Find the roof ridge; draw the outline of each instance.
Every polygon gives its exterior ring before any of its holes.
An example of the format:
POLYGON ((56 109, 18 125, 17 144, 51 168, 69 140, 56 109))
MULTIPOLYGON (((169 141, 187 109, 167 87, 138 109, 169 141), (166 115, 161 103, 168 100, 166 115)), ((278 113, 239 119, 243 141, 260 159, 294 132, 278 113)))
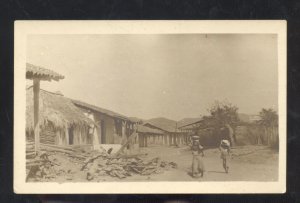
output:
POLYGON ((122 118, 128 120, 130 120, 129 117, 123 115, 114 111, 104 108, 98 106, 93 104, 90 104, 86 102, 80 100, 74 99, 69 99, 76 105, 82 106, 84 107, 93 109, 95 111, 105 114, 109 116, 122 118))

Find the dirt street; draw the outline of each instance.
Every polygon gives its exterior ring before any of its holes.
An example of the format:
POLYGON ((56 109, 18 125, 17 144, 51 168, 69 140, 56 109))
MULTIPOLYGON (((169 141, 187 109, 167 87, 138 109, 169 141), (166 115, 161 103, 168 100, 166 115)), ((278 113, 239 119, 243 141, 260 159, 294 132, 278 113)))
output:
MULTIPOLYGON (((218 149, 208 149, 204 151, 205 155, 203 158, 205 164, 206 172, 203 178, 192 178, 189 174, 191 170, 192 157, 191 152, 187 146, 177 148, 173 147, 151 146, 142 150, 147 152, 149 157, 160 157, 164 160, 177 162, 179 169, 166 171, 162 174, 154 175, 148 178, 148 180, 157 181, 171 180, 174 181, 227 181, 276 181, 278 177, 278 153, 275 152, 263 146, 249 146, 239 147, 232 149, 232 158, 230 162, 230 167, 228 175, 225 173, 223 168, 218 149)), ((135 179, 134 176, 128 179, 135 179)))
MULTIPOLYGON (((237 147, 232 149, 232 158, 230 161, 229 170, 228 174, 224 171, 220 157, 220 153, 218 149, 206 149, 204 152, 205 156, 203 158, 206 170, 203 178, 194 178, 190 176, 192 159, 192 155, 189 147, 187 146, 180 147, 160 146, 150 146, 146 148, 140 148, 138 153, 148 153, 144 158, 146 160, 150 160, 157 157, 164 161, 170 162, 174 162, 177 164, 177 168, 171 168, 163 170, 159 173, 155 173, 150 175, 143 175, 135 174, 122 179, 106 175, 102 176, 97 176, 89 181, 94 182, 117 181, 181 181, 276 181, 278 174, 278 153, 269 149, 264 146, 249 146, 237 147)), ((62 165, 55 166, 55 170, 58 171, 62 170, 67 172, 56 176, 54 179, 47 181, 60 182, 87 182, 87 172, 79 170, 82 166, 80 163, 72 162, 64 155, 58 155, 54 158, 62 165)))

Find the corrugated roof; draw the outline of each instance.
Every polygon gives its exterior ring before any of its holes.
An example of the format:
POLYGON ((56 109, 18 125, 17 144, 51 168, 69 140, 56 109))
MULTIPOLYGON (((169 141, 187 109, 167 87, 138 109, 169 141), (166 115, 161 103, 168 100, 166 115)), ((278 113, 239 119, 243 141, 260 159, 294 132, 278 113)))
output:
POLYGON ((45 80, 49 81, 53 80, 57 81, 61 79, 64 79, 64 76, 57 73, 51 70, 43 68, 43 67, 38 66, 28 63, 26 63, 26 78, 28 79, 32 79, 37 78, 41 80, 45 80))
POLYGON ((157 129, 146 127, 148 126, 138 125, 137 128, 137 132, 144 133, 155 134, 160 135, 164 134, 163 131, 157 129))
POLYGON ((118 118, 123 120, 127 120, 132 122, 129 118, 125 116, 114 112, 103 108, 101 108, 97 106, 86 103, 81 101, 75 100, 72 99, 72 101, 75 105, 98 112, 102 113, 103 114, 107 115, 111 117, 118 118))

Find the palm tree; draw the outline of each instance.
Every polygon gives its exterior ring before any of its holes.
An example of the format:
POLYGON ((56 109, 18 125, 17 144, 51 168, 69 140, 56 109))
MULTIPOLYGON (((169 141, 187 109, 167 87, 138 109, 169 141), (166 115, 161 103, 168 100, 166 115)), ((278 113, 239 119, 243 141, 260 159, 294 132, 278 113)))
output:
POLYGON ((264 127, 265 133, 267 137, 267 143, 269 146, 272 145, 277 144, 278 138, 277 128, 278 126, 278 116, 276 111, 270 108, 268 109, 263 108, 260 112, 259 114, 260 118, 259 124, 264 127))

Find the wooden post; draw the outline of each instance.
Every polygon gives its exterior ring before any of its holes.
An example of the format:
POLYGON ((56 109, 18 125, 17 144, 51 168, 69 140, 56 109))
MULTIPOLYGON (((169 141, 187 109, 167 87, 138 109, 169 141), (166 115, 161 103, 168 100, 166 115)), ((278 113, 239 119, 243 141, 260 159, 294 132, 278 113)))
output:
POLYGON ((39 98, 40 84, 40 80, 38 79, 34 79, 33 82, 33 91, 34 109, 34 127, 35 145, 35 152, 39 151, 40 139, 40 134, 39 121, 39 98))
POLYGON ((176 134, 173 134, 173 145, 176 145, 177 144, 176 137, 177 137, 176 134))
POLYGON ((145 147, 148 147, 148 135, 146 135, 145 138, 145 147))
POLYGON ((123 144, 127 141, 126 128, 127 122, 126 121, 122 121, 122 144, 123 144))
POLYGON ((145 134, 143 134, 142 137, 142 147, 145 147, 145 134))
POLYGON ((140 136, 139 138, 140 135, 138 133, 138 137, 137 135, 135 142, 136 144, 139 143, 140 136))
POLYGON ((143 136, 140 132, 138 135, 139 139, 139 147, 143 147, 143 136))
POLYGON ((176 141, 175 139, 176 139, 175 135, 173 133, 172 135, 172 145, 175 145, 176 141))

